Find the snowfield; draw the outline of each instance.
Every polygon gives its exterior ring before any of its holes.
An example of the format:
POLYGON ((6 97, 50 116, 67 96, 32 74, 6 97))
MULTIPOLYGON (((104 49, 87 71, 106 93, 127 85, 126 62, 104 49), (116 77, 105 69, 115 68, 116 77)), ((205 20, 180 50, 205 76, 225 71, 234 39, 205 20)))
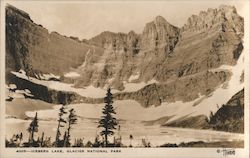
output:
POLYGON ((69 72, 65 74, 64 73, 64 77, 71 78, 75 78, 80 77, 80 74, 76 72, 69 72))
MULTIPOLYGON (((74 92, 80 95, 85 97, 96 98, 101 98, 105 97, 106 93, 107 86, 104 88, 97 88, 91 85, 84 88, 75 88, 73 84, 63 83, 59 81, 55 81, 41 80, 31 77, 27 76, 26 73, 14 72, 13 70, 11 73, 20 78, 31 81, 31 82, 42 85, 54 90, 63 91, 74 92)), ((147 85, 154 83, 159 83, 155 80, 152 80, 146 83, 144 82, 138 83, 130 83, 123 81, 125 89, 122 91, 121 91, 114 89, 112 91, 113 93, 122 92, 131 92, 139 90, 147 85)), ((64 74, 68 77, 78 77, 79 75, 78 73, 74 72, 70 72, 66 74, 64 74)))
POLYGON ((143 82, 137 83, 130 83, 123 81, 123 83, 124 87, 125 87, 123 91, 119 91, 122 92, 134 92, 139 90, 146 86, 154 83, 158 83, 158 81, 157 81, 153 79, 153 80, 148 81, 147 83, 143 82))
POLYGON ((49 74, 44 74, 38 75, 41 79, 46 80, 48 80, 52 78, 60 79, 60 76, 55 75, 51 73, 49 74))
POLYGON ((48 87, 48 88, 60 91, 64 91, 75 92, 82 96, 94 98, 101 98, 105 96, 106 92, 106 90, 100 88, 96 88, 92 86, 90 86, 83 88, 76 88, 72 87, 75 85, 71 84, 64 83, 57 81, 51 81, 41 80, 31 77, 26 76, 26 74, 11 71, 13 72, 10 72, 20 78, 28 80, 34 83, 42 85, 48 87))

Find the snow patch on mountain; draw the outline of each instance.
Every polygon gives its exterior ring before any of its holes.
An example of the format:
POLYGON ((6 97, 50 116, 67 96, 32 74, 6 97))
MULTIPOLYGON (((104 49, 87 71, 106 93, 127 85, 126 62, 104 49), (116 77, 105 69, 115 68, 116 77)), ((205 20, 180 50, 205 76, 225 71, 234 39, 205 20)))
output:
MULTIPOLYGON (((189 110, 192 105, 195 101, 193 101, 187 104, 180 101, 178 101, 174 103, 164 104, 161 106, 154 107, 154 106, 147 108, 142 107, 139 103, 133 100, 116 100, 113 105, 117 113, 116 115, 118 119, 128 120, 147 121, 154 120, 167 115, 168 116, 183 114, 184 116, 184 111, 182 110, 189 110)), ((89 118, 100 118, 102 114, 102 111, 104 104, 93 104, 82 103, 78 104, 71 104, 66 107, 70 108, 74 108, 76 112, 77 115, 82 117, 89 118)), ((53 110, 49 109, 47 110, 39 110, 38 113, 39 116, 44 119, 54 117, 52 118, 57 118, 58 112, 61 105, 55 105, 53 110)), ((30 117, 33 117, 34 113, 34 112, 29 111, 25 114, 30 117)))
POLYGON ((80 77, 80 74, 76 72, 69 72, 65 74, 64 73, 64 77, 71 78, 75 78, 80 77))
MULTIPOLYGON (((86 66, 88 57, 89 57, 90 53, 90 49, 88 49, 87 53, 86 53, 84 61, 80 67, 78 68, 84 68, 86 66)), ((95 50, 95 49, 94 48, 94 50, 95 50)))
POLYGON ((233 66, 227 65, 221 65, 220 67, 208 70, 210 72, 218 72, 227 70, 232 71, 233 66))
MULTIPOLYGON (((35 79, 37 78, 27 76, 25 72, 24 71, 18 72, 16 72, 12 71, 11 73, 20 78, 31 81, 31 82, 42 85, 55 90, 62 91, 68 91, 75 92, 82 96, 86 97, 95 98, 101 98, 105 97, 107 87, 103 88, 97 88, 91 85, 83 88, 76 88, 75 89, 74 84, 63 83, 59 81, 53 81, 43 80, 35 79)), ((121 91, 114 89, 112 91, 113 93, 122 92, 133 92, 138 90, 150 84, 155 83, 159 83, 155 80, 152 80, 148 82, 133 83, 129 83, 125 81, 123 82, 125 87, 123 91, 121 91)), ((67 76, 74 76, 79 75, 72 72, 67 76)))
POLYGON ((75 92, 81 95, 86 97, 97 98, 104 97, 107 91, 100 88, 96 88, 92 86, 89 86, 83 89, 84 88, 75 88, 73 84, 64 83, 57 81, 53 81, 39 80, 35 78, 26 76, 26 74, 17 72, 10 72, 20 78, 28 80, 34 83, 42 85, 55 90, 62 91, 68 91, 75 92))
POLYGON ((15 84, 11 84, 7 85, 6 83, 5 88, 5 95, 6 99, 15 98, 24 98, 28 96, 29 97, 33 97, 33 96, 30 91, 31 90, 26 89, 22 90, 18 90, 16 85, 15 84))
POLYGON ((17 88, 18 87, 14 84, 10 84, 9 86, 7 85, 6 84, 6 88, 9 89, 13 90, 17 88))
POLYGON ((130 82, 139 78, 140 74, 138 73, 134 75, 133 76, 132 74, 128 80, 130 82))
POLYGON ((35 76, 43 80, 50 80, 51 78, 60 79, 60 76, 55 75, 51 73, 47 74, 40 74, 35 76))
POLYGON ((125 81, 123 81, 124 86, 124 90, 121 92, 134 92, 139 90, 146 86, 154 83, 158 83, 158 81, 157 81, 153 79, 154 80, 151 80, 147 82, 133 83, 129 83, 125 81))

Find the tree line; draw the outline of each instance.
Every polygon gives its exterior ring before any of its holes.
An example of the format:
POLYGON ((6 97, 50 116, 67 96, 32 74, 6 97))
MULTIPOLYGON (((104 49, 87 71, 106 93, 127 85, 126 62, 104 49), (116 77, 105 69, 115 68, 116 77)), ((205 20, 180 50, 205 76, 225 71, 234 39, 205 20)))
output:
MULTIPOLYGON (((57 123, 57 127, 54 140, 51 139, 51 137, 45 137, 45 133, 43 131, 41 137, 35 138, 35 133, 38 133, 39 125, 38 116, 37 111, 34 117, 31 122, 27 130, 29 137, 27 142, 23 142, 23 133, 15 134, 8 141, 6 138, 6 147, 85 147, 119 147, 123 146, 121 142, 121 136, 114 138, 113 142, 110 142, 109 137, 115 134, 114 130, 118 128, 118 132, 120 129, 120 125, 118 125, 118 122, 114 115, 116 114, 115 110, 113 106, 113 96, 110 87, 107 91, 106 96, 104 100, 105 105, 102 110, 102 115, 98 123, 98 128, 102 128, 101 129, 100 135, 97 135, 94 142, 88 141, 85 145, 82 138, 78 139, 71 140, 71 132, 73 125, 77 124, 77 116, 75 111, 73 108, 67 109, 67 103, 63 104, 59 110, 57 123)), ((130 140, 132 140, 134 136, 130 135, 130 140)), ((132 147, 131 142, 130 145, 132 147)))

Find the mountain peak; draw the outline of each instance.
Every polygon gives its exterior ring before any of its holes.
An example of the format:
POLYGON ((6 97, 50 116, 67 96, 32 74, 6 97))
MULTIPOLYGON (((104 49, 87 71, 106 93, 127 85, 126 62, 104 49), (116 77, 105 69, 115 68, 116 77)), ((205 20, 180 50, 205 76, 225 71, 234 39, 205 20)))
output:
POLYGON ((236 8, 234 6, 226 5, 221 5, 220 4, 219 9, 225 12, 228 12, 237 13, 236 8))
POLYGON ((238 15, 235 7, 234 6, 226 5, 222 5, 217 9, 212 9, 210 8, 206 10, 208 11, 202 11, 197 15, 192 15, 189 19, 188 17, 187 23, 183 26, 182 30, 187 31, 187 30, 192 31, 198 31, 204 29, 209 29, 213 28, 218 29, 218 26, 220 26, 220 28, 227 29, 235 30, 238 34, 241 34, 243 31, 243 25, 241 25, 243 21, 243 18, 239 15, 238 15))
POLYGON ((154 21, 156 22, 154 23, 166 23, 167 22, 165 18, 159 15, 159 16, 156 17, 154 21))
POLYGON ((160 48, 166 50, 172 50, 177 42, 178 41, 179 29, 166 21, 162 16, 157 16, 154 20, 146 24, 146 26, 145 26, 142 34, 141 45, 145 50, 150 49, 158 49, 160 48), (169 38, 170 36, 171 38, 171 39, 169 38))

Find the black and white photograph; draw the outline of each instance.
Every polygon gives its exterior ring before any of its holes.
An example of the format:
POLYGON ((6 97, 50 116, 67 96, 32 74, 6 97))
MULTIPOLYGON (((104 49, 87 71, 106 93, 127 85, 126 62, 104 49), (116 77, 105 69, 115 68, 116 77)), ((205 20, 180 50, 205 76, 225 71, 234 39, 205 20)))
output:
POLYGON ((240 1, 197 1, 115 1, 58 1, 3 0, 1 4, 1 131, 2 151, 6 150, 8 154, 0 154, 1 158, 23 157, 30 154, 35 154, 31 157, 39 157, 39 154, 49 154, 53 157, 74 157, 74 151, 77 157, 143 157, 163 157, 190 157, 197 152, 196 157, 208 157, 204 153, 211 149, 211 157, 230 157, 245 158, 249 157, 249 2, 244 0, 240 1), (180 156, 182 150, 191 150, 180 156), (178 155, 173 154, 178 151, 178 155))

